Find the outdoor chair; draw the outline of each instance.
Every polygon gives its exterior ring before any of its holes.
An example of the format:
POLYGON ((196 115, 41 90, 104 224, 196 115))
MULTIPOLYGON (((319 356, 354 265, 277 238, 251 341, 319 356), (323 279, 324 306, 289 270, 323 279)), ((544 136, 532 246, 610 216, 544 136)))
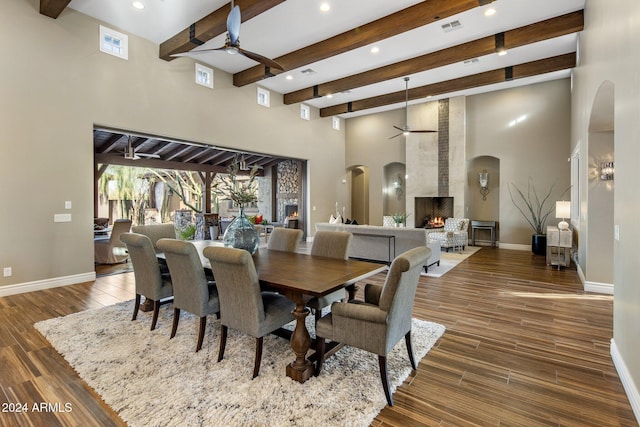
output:
POLYGON ((94 259, 97 264, 115 264, 127 261, 128 257, 125 245, 120 240, 120 236, 124 233, 130 231, 132 221, 127 219, 118 219, 114 222, 111 234, 108 238, 100 239, 94 239, 94 259))

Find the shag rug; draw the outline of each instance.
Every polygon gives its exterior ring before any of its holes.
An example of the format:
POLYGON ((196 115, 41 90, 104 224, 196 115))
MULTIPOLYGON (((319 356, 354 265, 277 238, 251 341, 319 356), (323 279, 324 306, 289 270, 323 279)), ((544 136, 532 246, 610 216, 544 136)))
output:
MULTIPOLYGON (((173 310, 170 304, 161 308, 157 329, 150 332, 151 313, 139 313, 137 321, 130 321, 134 300, 40 322, 35 326, 88 384, 131 426, 368 426, 386 403, 379 375, 378 359, 376 355, 346 346, 324 363, 321 375, 301 384, 285 376, 285 365, 295 358, 287 340, 270 335, 264 338, 263 356, 259 377, 251 380, 256 339, 230 330, 224 360, 217 364, 220 324, 209 317, 202 351, 195 353, 198 319, 187 313, 182 313, 176 337, 169 340, 173 310)), ((416 361, 421 360, 444 332, 445 326, 434 323, 413 319, 412 340, 416 361)), ((403 339, 388 357, 388 372, 392 393, 407 378, 411 370, 403 339)), ((312 316, 307 316, 312 329, 312 316)))
POLYGON ((433 265, 429 267, 427 272, 422 271, 421 275, 429 277, 440 277, 448 272, 461 262, 477 252, 481 249, 481 247, 475 246, 466 246, 464 250, 460 251, 453 251, 447 252, 443 250, 441 253, 440 265, 433 265))

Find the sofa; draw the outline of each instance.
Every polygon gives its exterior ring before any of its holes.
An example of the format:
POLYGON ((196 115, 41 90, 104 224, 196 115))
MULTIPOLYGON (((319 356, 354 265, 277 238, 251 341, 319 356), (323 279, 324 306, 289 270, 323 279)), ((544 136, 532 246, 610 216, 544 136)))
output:
POLYGON ((426 229, 418 228, 386 227, 379 226, 342 224, 316 223, 316 231, 347 231, 353 234, 349 250, 349 257, 373 261, 389 263, 397 256, 410 249, 420 246, 427 246, 431 249, 431 253, 424 266, 425 272, 429 266, 436 264, 439 265, 441 249, 439 243, 428 243, 426 229), (392 248, 395 240, 395 254, 392 248))
POLYGON ((443 230, 429 233, 429 242, 437 243, 448 252, 450 248, 463 250, 468 243, 468 233, 469 219, 465 218, 452 218, 446 218, 443 230))

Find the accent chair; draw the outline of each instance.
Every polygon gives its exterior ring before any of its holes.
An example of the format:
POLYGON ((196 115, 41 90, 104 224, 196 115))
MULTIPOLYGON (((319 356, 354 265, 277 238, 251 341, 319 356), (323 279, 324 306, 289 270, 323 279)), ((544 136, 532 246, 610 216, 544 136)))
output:
POLYGON ((123 233, 130 231, 132 221, 128 219, 117 219, 114 223, 110 236, 104 236, 94 238, 94 258, 96 263, 103 264, 115 264, 127 261, 129 256, 126 250, 126 246, 121 242, 120 237, 123 233))

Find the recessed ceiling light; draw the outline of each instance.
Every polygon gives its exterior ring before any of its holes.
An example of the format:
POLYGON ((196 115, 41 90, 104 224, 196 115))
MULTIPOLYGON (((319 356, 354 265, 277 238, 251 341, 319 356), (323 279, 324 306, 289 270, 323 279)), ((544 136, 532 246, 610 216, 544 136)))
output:
POLYGON ((288 80, 292 80, 293 78, 293 76, 289 74, 289 75, 286 76, 287 81, 288 80))
POLYGON ((331 8, 329 3, 328 3, 325 2, 320 5, 320 10, 323 12, 328 12, 330 9, 331 8))
POLYGON ((488 17, 491 16, 493 16, 496 12, 497 11, 493 8, 489 8, 485 10, 484 15, 488 17))
POLYGON ((137 9, 141 10, 145 8, 145 6, 143 2, 139 1, 134 1, 133 3, 132 1, 132 6, 137 9))
POLYGON ((332 94, 327 94, 326 97, 330 99, 334 97, 333 96, 332 94))
POLYGON ((505 49, 501 50, 500 50, 497 52, 499 56, 503 56, 507 54, 507 50, 505 49))
POLYGON ((375 54, 379 52, 380 51, 379 47, 375 46, 371 48, 370 52, 373 54, 375 54))

